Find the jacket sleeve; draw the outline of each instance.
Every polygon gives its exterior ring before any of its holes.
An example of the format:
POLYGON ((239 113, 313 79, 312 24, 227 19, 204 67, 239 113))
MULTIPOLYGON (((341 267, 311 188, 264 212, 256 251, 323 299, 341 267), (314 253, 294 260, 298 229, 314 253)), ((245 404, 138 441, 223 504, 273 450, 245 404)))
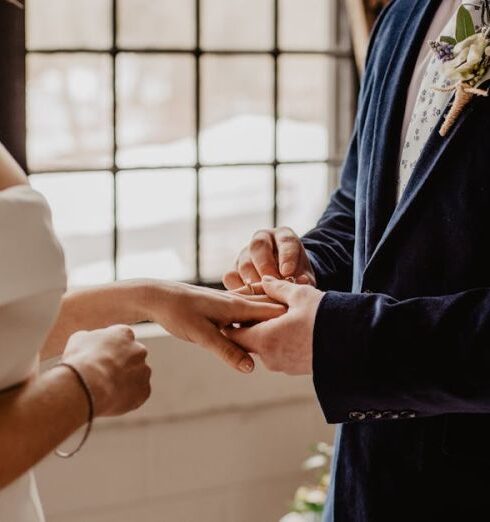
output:
POLYGON ((317 311, 314 335, 314 382, 318 396, 328 422, 335 423, 457 413, 490 413, 490 288, 479 288, 448 296, 415 298, 399 301, 383 294, 353 294, 331 291, 326 293, 317 311))
POLYGON ((350 143, 347 155, 342 171, 341 183, 339 189, 334 193, 328 206, 315 228, 304 236, 302 240, 315 273, 318 288, 324 290, 332 289, 346 291, 350 290, 352 283, 352 275, 355 229, 355 200, 358 164, 357 155, 357 130, 355 130, 350 143))

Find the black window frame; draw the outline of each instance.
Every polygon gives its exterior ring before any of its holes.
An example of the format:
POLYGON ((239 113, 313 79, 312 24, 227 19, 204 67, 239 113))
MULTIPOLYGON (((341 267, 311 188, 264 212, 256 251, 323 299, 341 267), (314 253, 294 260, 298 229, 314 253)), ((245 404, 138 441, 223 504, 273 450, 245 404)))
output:
MULTIPOLYGON (((279 40, 280 0, 273 0, 273 48, 268 50, 204 49, 201 44, 201 0, 195 0, 195 46, 191 48, 167 48, 163 47, 139 48, 118 46, 118 0, 111 0, 112 24, 111 47, 107 49, 77 48, 27 49, 24 44, 21 55, 19 48, 19 40, 25 43, 24 12, 9 6, 0 6, 9 16, 0 16, 0 28, 8 30, 1 35, 11 34, 12 41, 2 37, 2 43, 16 48, 14 55, 15 67, 9 69, 16 71, 16 94, 8 106, 15 109, 4 117, 1 110, 2 120, 15 122, 10 133, 3 133, 3 141, 26 169, 29 175, 80 172, 99 172, 101 168, 69 168, 29 170, 26 155, 26 100, 25 89, 19 89, 19 85, 25 85, 25 65, 28 55, 86 54, 111 56, 112 122, 112 149, 111 165, 103 170, 111 172, 113 179, 113 199, 114 219, 112 255, 114 278, 118 279, 118 236, 117 177, 120 172, 140 170, 154 171, 193 168, 196 176, 195 213, 195 278, 188 282, 210 286, 220 286, 219 282, 204 281, 201 276, 201 196, 199 179, 201 170, 207 167, 270 167, 273 171, 273 208, 272 222, 275 227, 278 221, 278 169, 283 165, 326 165, 330 189, 337 184, 342 148, 335 135, 329 147, 329 157, 322 159, 291 161, 281 161, 278 157, 278 133, 280 84, 279 79, 279 64, 281 56, 318 56, 335 59, 336 65, 348 59, 354 72, 355 70, 351 49, 338 46, 326 50, 303 49, 293 50, 280 48, 279 40), (174 165, 118 167, 117 162, 118 143, 117 98, 117 56, 124 53, 140 55, 163 54, 182 54, 194 57, 194 94, 195 116, 194 138, 196 159, 194 165, 174 165), (273 61, 273 160, 269 162, 248 162, 203 164, 200 159, 201 107, 201 57, 212 56, 270 56, 273 61), (16 20, 16 30, 8 18, 16 20)), ((334 128, 340 128, 341 85, 337 78, 334 88, 334 114, 329 114, 329 118, 334 118, 334 128)), ((335 4, 337 22, 335 41, 340 42, 340 22, 341 0, 323 0, 335 4)), ((352 116, 355 100, 355 87, 353 87, 352 116)), ((6 70, 0 64, 0 74, 6 70)), ((0 103, 7 98, 1 95, 0 103)), ((2 80, 1 84, 9 83, 2 80)), ((0 127, 0 140, 2 135, 0 127)))

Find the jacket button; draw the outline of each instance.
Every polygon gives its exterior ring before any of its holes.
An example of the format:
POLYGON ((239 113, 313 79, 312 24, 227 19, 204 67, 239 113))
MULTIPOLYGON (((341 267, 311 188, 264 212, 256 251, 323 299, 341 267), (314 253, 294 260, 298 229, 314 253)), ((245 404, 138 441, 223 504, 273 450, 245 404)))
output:
POLYGON ((349 419, 355 421, 361 421, 365 419, 366 418, 366 414, 360 411, 351 411, 349 414, 349 419))
POLYGON ((366 417, 372 419, 379 419, 383 416, 382 415, 379 411, 373 410, 371 410, 366 412, 366 417))
POLYGON ((394 413, 393 411, 383 411, 382 414, 382 418, 387 419, 393 419, 395 414, 394 413))
POLYGON ((407 410, 400 412, 400 418, 405 419, 409 418, 413 418, 415 417, 415 413, 411 411, 407 410))

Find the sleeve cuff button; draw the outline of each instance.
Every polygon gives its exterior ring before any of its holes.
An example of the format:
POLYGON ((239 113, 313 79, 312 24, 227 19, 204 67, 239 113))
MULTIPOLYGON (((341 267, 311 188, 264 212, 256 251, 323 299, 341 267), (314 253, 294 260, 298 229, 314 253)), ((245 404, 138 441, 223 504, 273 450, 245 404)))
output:
POLYGON ((366 418, 366 414, 360 411, 351 411, 349 414, 349 419, 355 421, 361 421, 365 419, 366 418))

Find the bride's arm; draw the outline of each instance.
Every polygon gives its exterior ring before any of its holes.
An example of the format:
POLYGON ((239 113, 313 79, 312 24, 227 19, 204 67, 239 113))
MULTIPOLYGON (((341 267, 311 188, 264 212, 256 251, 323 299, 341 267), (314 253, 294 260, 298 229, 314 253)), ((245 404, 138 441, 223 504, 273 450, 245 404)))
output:
POLYGON ((77 429, 83 425, 87 418, 87 400, 81 387, 67 369, 59 367, 49 371, 38 377, 34 377, 26 383, 9 391, 0 393, 0 462, 0 490, 34 465, 77 429))
MULTIPOLYGON (((63 357, 63 362, 72 367, 56 366, 40 375, 33 370, 32 376, 24 383, 14 388, 0 392, 0 490, 19 477, 55 448, 66 438, 90 418, 95 417, 120 415, 135 409, 144 403, 149 396, 151 388, 149 383, 151 372, 145 361, 147 352, 143 345, 135 341, 133 332, 126 326, 115 326, 110 328, 87 333, 81 332, 70 338, 63 357), (86 384, 89 394, 80 380, 86 384)), ((15 354, 8 353, 12 346, 6 344, 0 348, 7 363, 15 354)))
POLYGON ((18 185, 27 185, 28 183, 27 177, 22 169, 4 147, 0 142, 0 191, 18 185))
POLYGON ((267 320, 282 314, 285 310, 282 306, 265 302, 263 297, 243 297, 228 293, 184 284, 142 279, 138 280, 125 281, 69 292, 64 296, 59 316, 49 335, 42 352, 43 359, 61 354, 70 335, 79 330, 91 330, 119 323, 132 324, 144 321, 153 321, 158 323, 170 333, 184 340, 199 344, 213 352, 235 369, 247 373, 253 371, 253 359, 243 350, 224 336, 220 330, 233 323, 267 320))

